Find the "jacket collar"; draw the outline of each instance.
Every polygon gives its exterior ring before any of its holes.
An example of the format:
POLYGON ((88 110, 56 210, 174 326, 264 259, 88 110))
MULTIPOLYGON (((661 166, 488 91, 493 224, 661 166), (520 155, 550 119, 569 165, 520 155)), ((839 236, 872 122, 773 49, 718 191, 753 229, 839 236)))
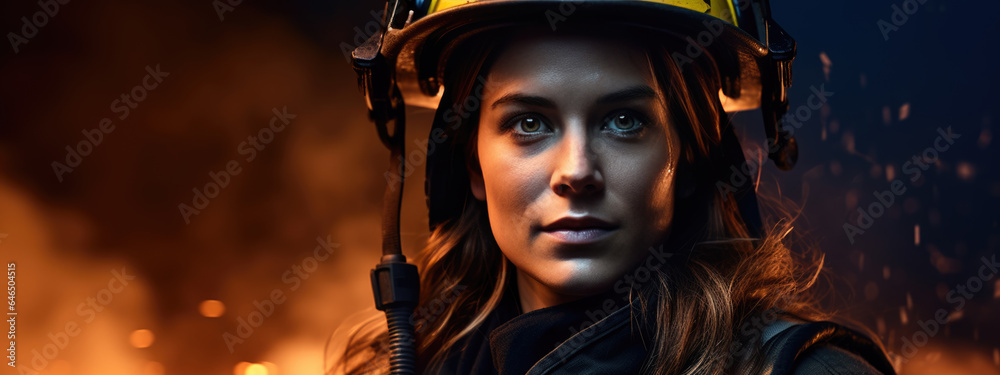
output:
POLYGON ((637 373, 646 357, 649 344, 653 336, 648 324, 640 324, 638 303, 626 294, 610 292, 522 314, 517 302, 517 293, 506 293, 500 304, 480 327, 461 340, 452 348, 442 364, 432 372, 439 374, 480 374, 515 375, 530 374, 622 374, 637 373))
POLYGON ((579 300, 518 315, 514 292, 510 295, 494 313, 488 328, 488 340, 483 344, 488 344, 493 370, 498 374, 560 374, 563 367, 574 368, 584 363, 594 366, 613 366, 614 373, 635 373, 647 354, 638 322, 634 318, 639 315, 632 307, 635 302, 617 293, 609 292, 579 300), (623 371, 630 367, 635 367, 635 371, 623 371))

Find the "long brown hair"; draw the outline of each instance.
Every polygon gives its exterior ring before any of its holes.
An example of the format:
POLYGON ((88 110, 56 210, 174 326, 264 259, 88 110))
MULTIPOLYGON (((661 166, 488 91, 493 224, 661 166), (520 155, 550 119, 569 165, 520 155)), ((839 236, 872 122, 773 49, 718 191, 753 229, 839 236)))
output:
MULTIPOLYGON (((662 375, 722 373, 759 374, 763 359, 760 321, 768 322, 782 315, 805 320, 827 320, 833 316, 818 309, 818 296, 812 289, 822 269, 823 257, 812 245, 792 252, 789 247, 795 211, 784 210, 785 204, 760 196, 765 221, 759 237, 752 237, 732 191, 716 188, 717 181, 729 181, 732 163, 743 160, 728 117, 719 101, 720 75, 707 52, 695 63, 679 67, 670 56, 684 47, 681 43, 661 40, 645 45, 654 74, 666 97, 666 105, 682 141, 680 173, 688 174, 694 192, 688 199, 675 199, 675 219, 667 245, 674 255, 668 263, 653 270, 653 281, 628 292, 638 297, 636 308, 653 323, 654 338, 642 373, 662 375)), ((421 279, 421 301, 414 319, 417 335, 418 365, 425 371, 441 364, 458 342, 480 326, 512 289, 514 267, 505 257, 494 240, 485 209, 485 203, 467 196, 460 216, 435 227, 418 260, 421 279)), ((474 148, 478 110, 461 105, 473 93, 478 77, 484 77, 501 47, 491 43, 470 42, 467 49, 458 49, 462 62, 447 65, 444 76, 445 91, 440 108, 466 109, 467 120, 451 140, 461 143, 470 166, 478 165, 474 148)), ((378 315, 353 330, 347 346, 328 373, 387 372, 386 327, 378 315)))

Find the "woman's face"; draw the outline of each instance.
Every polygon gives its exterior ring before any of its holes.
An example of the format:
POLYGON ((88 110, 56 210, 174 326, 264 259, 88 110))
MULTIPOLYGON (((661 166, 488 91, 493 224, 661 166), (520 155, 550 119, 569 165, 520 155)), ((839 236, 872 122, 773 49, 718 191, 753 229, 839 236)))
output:
POLYGON ((516 39, 498 58, 486 77, 478 133, 478 159, 481 172, 472 170, 471 190, 478 199, 486 202, 493 234, 503 253, 516 266, 518 285, 525 312, 605 291, 647 256, 665 238, 672 222, 674 174, 678 159, 679 141, 666 112, 664 95, 654 77, 644 51, 620 42, 575 36, 548 36, 516 39))

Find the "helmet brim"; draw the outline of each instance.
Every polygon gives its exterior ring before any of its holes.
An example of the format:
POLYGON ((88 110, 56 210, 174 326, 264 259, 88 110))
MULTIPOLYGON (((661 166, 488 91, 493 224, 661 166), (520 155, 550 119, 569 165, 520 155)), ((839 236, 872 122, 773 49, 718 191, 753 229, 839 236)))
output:
POLYGON ((565 2, 530 0, 474 2, 430 14, 399 29, 388 29, 383 39, 382 52, 390 66, 396 67, 394 77, 406 103, 413 106, 436 108, 443 92, 440 84, 445 63, 456 45, 483 32, 504 28, 542 25, 558 32, 559 28, 586 27, 605 27, 634 30, 637 38, 669 38, 675 42, 684 41, 687 47, 672 54, 676 62, 697 61, 700 54, 707 52, 718 67, 723 85, 720 91, 720 99, 726 112, 758 108, 761 104, 761 73, 768 51, 767 47, 742 29, 713 16, 680 7, 641 1, 597 1, 565 2))

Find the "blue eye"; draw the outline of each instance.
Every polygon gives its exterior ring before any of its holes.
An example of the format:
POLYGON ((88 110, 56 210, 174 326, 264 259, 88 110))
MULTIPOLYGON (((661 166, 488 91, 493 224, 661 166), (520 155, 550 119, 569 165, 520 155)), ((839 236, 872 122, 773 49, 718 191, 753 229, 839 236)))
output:
POLYGON ((640 126, 640 120, 628 114, 619 114, 612 117, 609 122, 609 125, 618 130, 622 130, 627 131, 639 126, 640 126))
POLYGON ((611 131, 625 135, 629 135, 640 132, 646 127, 648 122, 645 117, 632 111, 618 111, 607 117, 604 122, 604 128, 605 128, 611 131))

